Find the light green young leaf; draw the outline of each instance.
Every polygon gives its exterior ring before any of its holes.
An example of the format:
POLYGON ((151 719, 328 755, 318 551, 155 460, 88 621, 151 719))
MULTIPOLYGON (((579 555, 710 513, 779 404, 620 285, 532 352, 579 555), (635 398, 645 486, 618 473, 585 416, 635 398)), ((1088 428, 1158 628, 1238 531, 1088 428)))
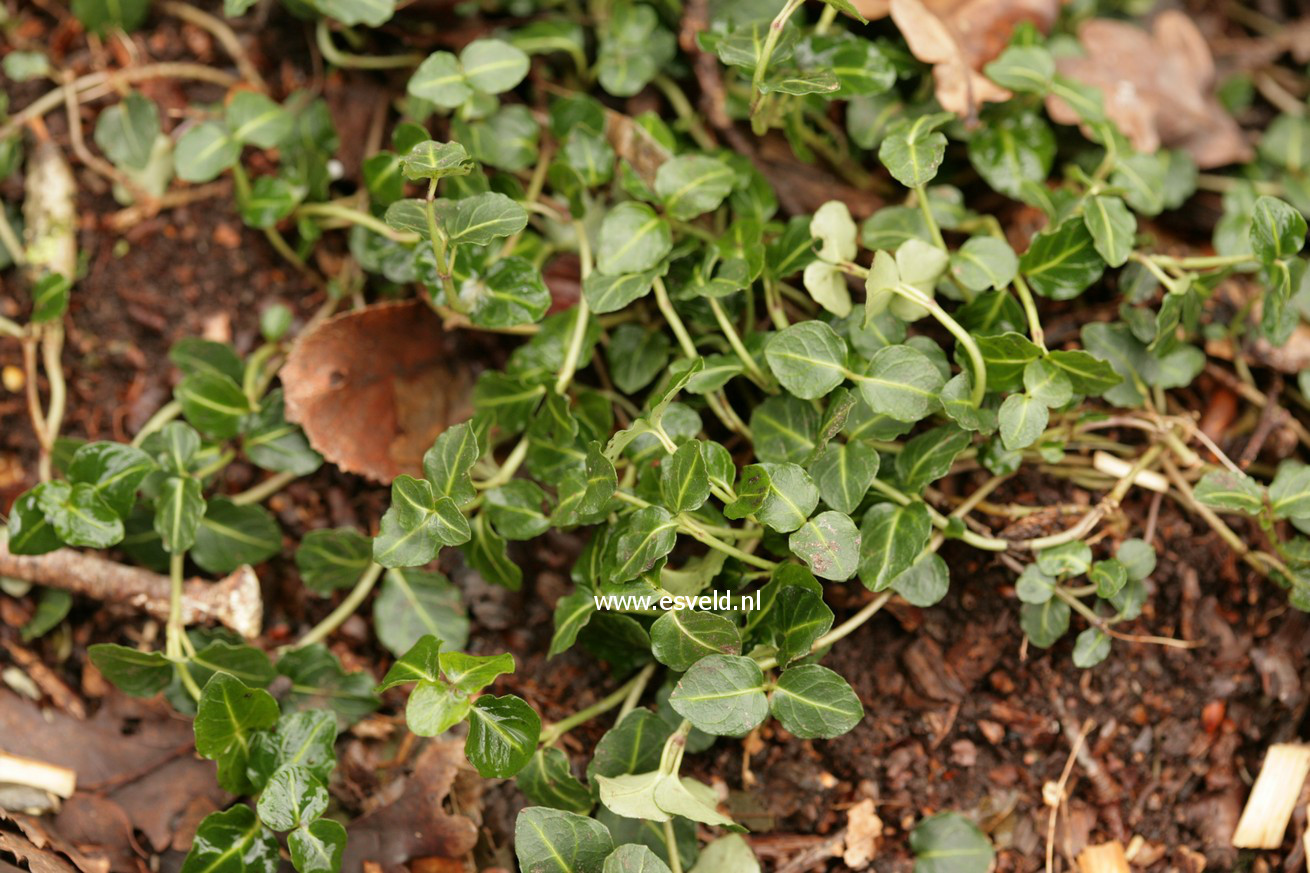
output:
POLYGON ((1096 250, 1107 264, 1112 267, 1123 266, 1132 252, 1137 226, 1136 218, 1119 197, 1102 195, 1088 198, 1084 206, 1083 219, 1093 239, 1096 250))
POLYGON ((966 241, 960 248, 951 255, 951 272, 965 287, 973 291, 982 291, 992 288, 1002 291, 1012 282, 1018 270, 1018 259, 1010 245, 1000 238, 985 236, 975 236, 966 241))
POLYGON ((1044 432, 1049 419, 1048 405, 1028 394, 1010 394, 1003 402, 998 414, 999 432, 1004 446, 1012 452, 1031 446, 1044 432))
POLYGON ((180 139, 174 152, 174 160, 178 178, 188 182, 198 183, 210 181, 237 162, 240 154, 241 144, 232 137, 224 126, 214 122, 202 122, 186 131, 180 139))

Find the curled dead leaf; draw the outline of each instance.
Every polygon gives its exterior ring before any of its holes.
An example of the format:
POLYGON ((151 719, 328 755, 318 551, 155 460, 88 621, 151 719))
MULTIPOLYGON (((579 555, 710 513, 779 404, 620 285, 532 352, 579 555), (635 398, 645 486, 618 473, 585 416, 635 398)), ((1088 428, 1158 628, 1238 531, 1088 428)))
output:
MULTIPOLYGON (((1151 153, 1162 147, 1185 149, 1202 169, 1251 160, 1252 152, 1241 131, 1214 96, 1215 70, 1210 50, 1202 34, 1188 17, 1177 10, 1166 10, 1156 17, 1150 32, 1124 22, 1105 19, 1090 19, 1079 28, 1078 38, 1086 54, 1058 60, 1059 73, 1102 91, 1107 114, 1138 151, 1151 153)), ((1047 97, 1047 108, 1054 120, 1068 125, 1080 122, 1074 110, 1058 97, 1047 97)))
POLYGON ((344 470, 386 483, 403 473, 420 475, 422 456, 442 430, 469 417, 473 374, 459 348, 459 339, 443 329, 440 319, 421 302, 375 305, 330 319, 299 338, 280 374, 285 389, 286 418, 302 427, 314 449, 344 470))
POLYGON ((982 67, 1002 53, 1015 27, 1029 21, 1044 33, 1052 26, 1059 12, 1061 0, 867 0, 866 5, 856 4, 867 18, 879 17, 888 11, 905 38, 913 55, 923 62, 932 64, 938 102, 947 110, 970 120, 975 119, 980 103, 1006 101, 1012 94, 981 75, 982 67))

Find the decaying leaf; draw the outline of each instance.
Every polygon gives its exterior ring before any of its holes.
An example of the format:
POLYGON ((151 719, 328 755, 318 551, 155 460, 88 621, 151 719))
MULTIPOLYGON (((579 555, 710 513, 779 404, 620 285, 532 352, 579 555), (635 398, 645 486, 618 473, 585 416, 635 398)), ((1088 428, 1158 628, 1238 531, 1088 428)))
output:
POLYGON ((416 759, 411 773, 383 788, 383 795, 390 795, 395 799, 350 822, 342 870, 362 869, 366 862, 373 862, 386 871, 404 870, 404 864, 418 857, 460 858, 472 850, 479 836, 475 821, 462 815, 448 815, 443 806, 461 770, 472 770, 463 758, 463 740, 439 740, 428 744, 416 759))
POLYGON ((403 473, 420 474, 422 456, 441 432, 469 416, 473 376, 469 369, 457 365, 456 340, 444 331, 439 318, 421 302, 374 305, 330 320, 299 338, 280 374, 285 389, 286 419, 301 425, 315 450, 347 472, 358 473, 386 483, 403 473))
MULTIPOLYGON (((1124 22, 1105 19, 1090 19, 1079 28, 1078 36, 1086 55, 1058 60, 1059 73, 1102 91, 1107 114, 1138 151, 1151 153, 1162 147, 1184 149, 1202 169, 1250 160, 1253 154, 1239 127, 1214 97, 1215 69, 1210 50, 1202 34, 1184 13, 1168 9, 1155 18, 1151 32, 1124 22)), ((1067 124, 1079 123, 1079 117, 1062 98, 1047 97, 1047 108, 1054 120, 1067 124)))
POLYGON ((852 806, 848 813, 848 821, 842 860, 852 870, 866 869, 876 857, 883 830, 882 819, 876 814, 874 800, 867 798, 852 806))
POLYGON ((1051 27, 1059 11, 1060 0, 890 0, 856 5, 867 18, 878 17, 888 11, 917 59, 933 65, 937 99, 942 107, 967 119, 974 119, 980 103, 1005 101, 1011 94, 982 75, 981 69, 1003 51, 1014 28, 1022 22, 1030 22, 1044 32, 1051 27))

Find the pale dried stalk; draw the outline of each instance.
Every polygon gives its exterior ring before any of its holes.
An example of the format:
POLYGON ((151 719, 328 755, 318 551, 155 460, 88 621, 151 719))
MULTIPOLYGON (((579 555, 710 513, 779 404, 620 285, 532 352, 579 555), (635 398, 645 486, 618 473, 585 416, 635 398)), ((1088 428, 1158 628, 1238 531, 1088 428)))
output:
POLYGON ((1281 846, 1287 826, 1307 775, 1310 771, 1310 745, 1298 743, 1283 743, 1270 746, 1261 770, 1253 787, 1232 839, 1232 845, 1237 848, 1276 849, 1281 846))
POLYGON ((72 797, 76 787, 76 772, 68 768, 32 759, 0 752, 0 783, 20 785, 42 790, 63 798, 72 797))
MULTIPOLYGON (((170 582, 169 577, 65 548, 36 556, 13 555, 8 550, 6 537, 0 536, 0 575, 68 591, 98 600, 131 605, 158 619, 168 620, 170 607, 170 582)), ((183 598, 183 619, 186 624, 220 623, 246 638, 257 637, 261 630, 263 602, 258 579, 250 566, 244 566, 217 583, 196 579, 187 580, 183 598)))
POLYGON ((1169 489, 1169 482, 1164 476, 1157 472, 1144 469, 1137 472, 1133 476, 1133 465, 1122 459, 1103 451, 1096 451, 1093 456, 1093 468, 1112 477, 1119 478, 1131 476, 1131 481, 1136 485, 1158 493, 1167 493, 1169 489))
POLYGON ((1118 840, 1098 845, 1086 847, 1078 857, 1077 861, 1080 873, 1131 873, 1123 845, 1118 840))

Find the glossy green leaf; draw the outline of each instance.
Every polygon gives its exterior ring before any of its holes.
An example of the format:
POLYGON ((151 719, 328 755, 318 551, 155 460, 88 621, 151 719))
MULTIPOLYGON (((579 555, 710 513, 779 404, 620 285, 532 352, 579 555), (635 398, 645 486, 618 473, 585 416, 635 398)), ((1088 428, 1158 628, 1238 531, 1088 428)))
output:
POLYGON ((656 620, 650 630, 653 656, 660 662, 678 672, 684 672, 700 659, 713 654, 736 655, 741 654, 741 637, 736 625, 727 618, 713 613, 689 610, 674 610, 666 613, 656 620))
POLYGON ((540 718, 530 705, 512 695, 497 697, 486 695, 478 698, 469 715, 469 732, 465 747, 466 756, 483 778, 510 778, 524 768, 535 753, 541 728, 540 718))
POLYGON ((92 442, 80 446, 74 454, 67 470, 68 480, 74 484, 85 483, 92 485, 104 501, 120 516, 126 516, 134 504, 137 489, 148 474, 156 468, 154 461, 144 452, 132 446, 113 442, 92 442))
POLYGON ((464 47, 460 54, 460 61, 465 79, 472 87, 487 94, 499 94, 514 88, 525 78, 530 65, 529 58, 522 50, 502 40, 492 38, 477 39, 464 47))
POLYGON ((1063 600, 1053 597, 1042 604, 1025 604, 1021 609, 1020 625, 1032 644, 1040 648, 1048 648, 1061 638, 1068 629, 1071 609, 1063 600))
POLYGON ((287 842, 293 865, 299 873, 340 873, 347 837, 346 829, 333 819, 321 818, 300 827, 288 834, 287 842))
POLYGON ((1123 266, 1132 252, 1137 226, 1136 218, 1120 198, 1114 196, 1102 195, 1088 198, 1084 206, 1083 220, 1092 237, 1096 250, 1104 261, 1111 267, 1123 266))
POLYGON ((722 736, 743 736, 762 722, 768 714, 768 702, 765 696, 763 674, 755 661, 747 657, 727 655, 711 655, 697 661, 684 675, 669 698, 674 710, 687 719, 697 728, 710 734, 722 736))
POLYGON ((88 648, 88 654, 91 662, 113 685, 129 695, 139 697, 151 697, 163 690, 173 678, 173 665, 161 652, 145 652, 113 644, 94 644, 88 648))
POLYGON ((925 608, 938 604, 948 592, 950 580, 948 567, 940 555, 934 552, 925 551, 904 571, 892 580, 891 587, 905 600, 915 606, 925 608))
POLYGON ((771 629, 779 665, 786 667, 792 661, 809 655, 815 642, 832 628, 834 614, 822 599, 821 592, 799 585, 790 584, 782 586, 774 598, 765 625, 771 629))
POLYGON ((1018 258, 1011 247, 1002 239, 986 236, 975 236, 966 241, 960 248, 951 254, 951 273, 967 288, 974 291, 982 291, 991 288, 1003 290, 1012 282, 1018 270, 1018 258))
POLYGON ((250 402, 236 381, 228 376, 206 371, 199 371, 185 377, 175 388, 174 395, 181 405, 183 414, 188 422, 204 434, 219 439, 227 439, 237 436, 243 417, 251 411, 250 402))
POLYGON ((465 176, 473 170, 474 164, 464 146, 457 142, 439 142, 431 140, 425 140, 414 145, 404 157, 400 159, 400 168, 405 178, 412 180, 434 180, 452 176, 465 176))
POLYGON ((895 578, 910 567, 927 544, 932 529, 930 517, 925 505, 918 501, 904 507, 888 504, 877 504, 869 509, 862 520, 861 529, 859 574, 862 582, 872 591, 881 591, 889 588, 895 578))
POLYGON ((773 373, 786 390, 795 396, 804 399, 822 398, 845 380, 846 345, 832 328, 820 321, 807 321, 792 325, 772 336, 765 349, 765 357, 773 373))
POLYGON ((198 529, 207 509, 199 481, 189 477, 169 476, 161 483, 155 507, 154 529, 161 539, 163 548, 171 554, 178 555, 195 545, 198 529))
POLYGON ((434 495, 451 497, 460 507, 472 500, 476 494, 470 475, 470 470, 481 454, 476 433, 466 421, 441 433, 423 458, 424 477, 430 482, 434 495))
POLYGON ((659 506, 650 506, 638 510, 626 518, 623 524, 609 540, 604 565, 608 581, 618 583, 635 579, 648 571, 671 551, 676 542, 678 523, 667 510, 659 506))
POLYGON ((518 202, 498 192, 484 192, 454 201, 440 200, 435 203, 435 210, 438 221, 450 244, 488 245, 497 239, 517 234, 527 225, 527 212, 518 202))
POLYGON ((277 769, 260 794, 256 808, 260 820, 272 830, 284 832, 315 820, 326 810, 329 800, 327 789, 310 770, 302 766, 290 764, 277 769))
POLYGON ((270 512, 257 505, 237 505, 224 498, 216 497, 210 500, 196 531, 191 556, 202 569, 214 574, 226 574, 245 564, 258 564, 279 553, 282 545, 281 531, 270 512))
POLYGON ((1020 259, 1020 271, 1028 281, 1033 291, 1042 296, 1057 300, 1067 300, 1078 296, 1102 276, 1106 263, 1096 248, 1094 239, 1082 219, 1069 219, 1053 229, 1048 229, 1037 235, 1020 259))
POLYGON ((353 586, 372 561, 372 540, 349 528, 308 531, 303 537, 295 553, 295 561, 305 586, 324 596, 334 590, 353 586))
POLYGON ((946 137, 936 129, 954 118, 950 113, 926 113, 899 123, 891 129, 879 147, 879 159, 895 179, 907 188, 913 188, 927 184, 935 177, 944 157, 946 137))
POLYGON ((531 761, 517 776, 516 785, 533 804, 584 815, 591 810, 593 803, 591 792, 572 773, 567 756, 557 748, 550 747, 538 749, 531 761))
POLYGON ((194 726, 197 753, 218 763, 218 783, 226 790, 239 795, 250 791, 250 783, 246 773, 252 739, 257 731, 271 727, 278 721, 278 704, 269 693, 261 689, 251 688, 229 674, 220 672, 214 674, 205 686, 198 702, 194 726))
POLYGON ((226 811, 211 813, 199 824, 191 848, 181 866, 182 873, 275 873, 280 864, 279 844, 273 832, 264 827, 250 807, 238 803, 226 811))
POLYGON ((598 271, 609 276, 638 273, 650 269, 660 262, 672 248, 671 230, 667 222, 645 204, 631 201, 617 205, 607 213, 602 221, 596 253, 598 271))
POLYGON ((791 734, 802 739, 830 739, 847 733, 859 723, 864 714, 863 706, 848 683, 837 673, 818 665, 803 665, 784 670, 770 698, 770 711, 791 734))
POLYGON ((665 211, 671 217, 678 220, 688 220, 717 208, 732 190, 735 180, 735 172, 725 163, 717 159, 699 155, 686 155, 671 159, 660 166, 655 177, 654 189, 662 200, 665 211))
POLYGON ((613 841, 607 828, 598 821, 567 811, 534 806, 522 810, 516 819, 514 841, 515 853, 520 869, 528 873, 602 873, 605 859, 613 849, 613 841))
POLYGON ((831 442, 810 468, 809 472, 819 489, 823 502, 833 509, 848 514, 854 512, 863 499, 877 475, 880 465, 880 457, 877 451, 867 444, 859 441, 845 442, 831 442))
POLYGON ((873 411, 900 421, 913 422, 924 418, 938 400, 938 393, 946 381, 923 353, 908 345, 893 345, 882 349, 873 355, 867 370, 857 381, 863 398, 873 411))
POLYGON ((896 475, 904 491, 918 494, 928 485, 945 476, 960 453, 970 445, 972 436, 969 432, 948 424, 922 433, 908 441, 896 458, 896 475))

